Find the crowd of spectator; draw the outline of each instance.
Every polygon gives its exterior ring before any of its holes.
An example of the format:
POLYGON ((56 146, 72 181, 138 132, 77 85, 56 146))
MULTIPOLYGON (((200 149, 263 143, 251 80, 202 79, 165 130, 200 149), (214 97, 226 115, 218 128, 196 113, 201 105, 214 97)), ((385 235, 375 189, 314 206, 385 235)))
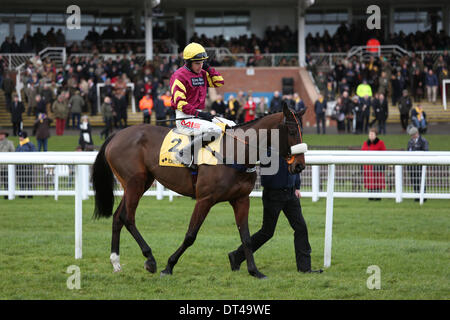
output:
MULTIPOLYGON (((123 53, 128 54, 132 52, 137 54, 145 52, 144 30, 138 31, 132 24, 125 27, 111 25, 100 33, 93 27, 88 33, 83 41, 67 41, 64 33, 60 27, 56 31, 53 26, 44 34, 39 26, 33 35, 28 30, 18 42, 15 36, 6 36, 0 46, 0 53, 37 53, 47 47, 65 47, 68 54, 77 53, 123 53)), ((154 50, 155 54, 164 53, 170 53, 171 49, 167 42, 157 40, 169 39, 169 34, 166 28, 155 25, 153 28, 154 50)))
MULTIPOLYGON (((127 127, 127 115, 132 96, 143 113, 145 122, 149 122, 153 111, 158 121, 173 116, 170 104, 169 80, 172 73, 183 64, 181 55, 156 55, 153 61, 142 62, 129 43, 117 43, 114 52, 125 52, 114 58, 103 58, 96 46, 106 39, 136 38, 139 34, 131 27, 123 32, 111 26, 100 35, 93 28, 80 48, 77 43, 69 47, 71 52, 80 52, 90 47, 91 56, 70 56, 65 65, 57 67, 50 59, 41 60, 39 54, 27 61, 22 75, 23 85, 22 95, 23 105, 19 108, 16 102, 12 112, 14 85, 11 75, 6 73, 0 56, 0 86, 4 91, 8 110, 12 113, 13 135, 18 133, 21 118, 18 114, 22 107, 28 115, 34 115, 37 120, 42 113, 55 120, 58 135, 63 133, 65 128, 70 127, 76 129, 80 127, 80 120, 83 113, 94 115, 101 111, 106 126, 101 136, 106 138, 114 128, 127 127), (97 98, 97 83, 104 84, 97 98), (128 83, 134 83, 134 91, 130 90, 128 83)), ((388 115, 388 105, 398 106, 401 114, 402 125, 405 130, 409 120, 418 119, 419 124, 423 122, 425 114, 413 107, 412 99, 416 104, 425 99, 435 104, 442 90, 442 80, 450 78, 449 72, 450 56, 446 50, 439 56, 427 54, 422 58, 414 53, 400 57, 371 56, 369 60, 365 61, 356 56, 338 61, 330 71, 323 71, 313 58, 307 54, 307 63, 314 76, 321 95, 315 106, 318 132, 325 133, 325 117, 330 116, 337 121, 339 132, 365 133, 373 123, 369 123, 371 112, 377 122, 379 134, 385 133, 385 125, 388 115)), ((235 59, 229 56, 221 59, 212 55, 209 62, 213 66, 234 66, 241 67, 267 65, 271 63, 263 53, 278 52, 296 52, 297 35, 287 27, 283 27, 268 27, 263 38, 242 36, 225 40, 223 36, 208 38, 195 34, 190 41, 196 41, 207 47, 228 47, 233 54, 246 53, 253 54, 247 60, 242 56, 235 59)), ((266 99, 253 98, 251 91, 246 94, 242 92, 226 101, 220 96, 208 105, 213 111, 237 122, 247 121, 277 109, 271 107, 266 99)), ((367 35, 343 24, 331 38, 326 31, 322 37, 309 35, 306 39, 309 51, 329 51, 323 44, 331 45, 332 50, 346 50, 357 41, 363 41, 361 37, 378 36, 377 32, 367 35)), ((6 39, 0 50, 17 47, 24 52, 34 51, 39 46, 66 44, 61 30, 50 30, 45 35, 38 30, 33 36, 26 33, 18 46, 10 39, 6 39)), ((407 48, 423 49, 423 44, 438 48, 449 46, 448 37, 441 33, 433 35, 427 32, 414 35, 394 34, 392 39, 406 44, 407 48)), ((299 98, 297 94, 282 97, 293 107, 302 108, 299 98)), ((290 60, 285 58, 278 61, 279 65, 297 65, 296 57, 290 60)), ((165 29, 156 27, 154 31, 159 37, 167 36, 165 29)), ((173 125, 173 121, 168 123, 160 122, 164 125, 173 125)), ((279 100, 276 95, 271 103, 279 100)))
MULTIPOLYGON (((332 118, 338 122, 338 132, 367 133, 370 126, 374 124, 368 122, 371 115, 376 119, 379 134, 386 133, 385 124, 388 117, 388 105, 397 106, 401 116, 401 126, 406 131, 410 119, 423 133, 426 129, 425 119, 426 115, 420 106, 421 101, 437 104, 437 96, 442 94, 442 80, 449 79, 450 54, 446 51, 434 58, 430 54, 426 54, 423 59, 414 53, 398 58, 388 59, 382 56, 371 56, 367 62, 356 56, 338 61, 334 67, 328 73, 318 69, 313 61, 310 65, 312 72, 315 76, 316 85, 327 103, 332 102, 329 107, 332 118), (418 122, 416 113, 420 114, 418 122)), ((320 119, 324 112, 322 106, 316 106, 316 113, 320 119)), ((316 105, 321 104, 324 102, 316 102, 316 105)))

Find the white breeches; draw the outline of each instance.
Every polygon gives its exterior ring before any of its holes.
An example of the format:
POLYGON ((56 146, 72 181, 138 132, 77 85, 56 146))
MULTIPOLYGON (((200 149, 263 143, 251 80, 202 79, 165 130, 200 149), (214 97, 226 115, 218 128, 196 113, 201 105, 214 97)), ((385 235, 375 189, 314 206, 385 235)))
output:
POLYGON ((220 117, 213 118, 212 122, 203 119, 195 118, 191 115, 187 115, 181 111, 176 110, 176 118, 184 120, 177 120, 176 123, 177 129, 182 133, 188 135, 198 135, 203 133, 207 133, 217 137, 222 133, 222 128, 214 123, 225 123, 231 127, 236 125, 233 121, 220 117))

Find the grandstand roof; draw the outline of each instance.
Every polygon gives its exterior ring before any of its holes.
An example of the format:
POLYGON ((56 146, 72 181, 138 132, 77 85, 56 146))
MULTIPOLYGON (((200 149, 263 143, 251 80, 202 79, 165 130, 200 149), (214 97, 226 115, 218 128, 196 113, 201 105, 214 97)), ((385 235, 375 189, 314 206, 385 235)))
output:
MULTIPOLYGON (((29 11, 42 12, 55 11, 73 4, 77 5, 81 8, 82 12, 98 11, 115 13, 124 10, 137 9, 143 7, 144 0, 100 0, 96 1, 88 0, 46 0, 38 3, 34 0, 2 0, 2 12, 29 11)), ((219 5, 215 3, 212 5, 210 0, 161 0, 161 8, 174 9, 194 7, 198 8, 201 7, 207 8, 216 7, 232 7, 237 8, 261 6, 275 6, 274 0, 222 0, 219 5)), ((314 4, 311 8, 359 7, 368 6, 374 4, 378 5, 382 8, 388 5, 401 6, 424 6, 424 0, 315 0, 314 4)), ((297 6, 298 0, 276 0, 276 6, 297 6)), ((443 6, 442 0, 427 0, 425 6, 443 6)))
MULTIPOLYGON (((96 1, 88 0, 48 0, 37 3, 35 0, 2 0, 2 11, 9 10, 19 10, 23 11, 25 7, 29 10, 44 10, 59 9, 62 7, 67 7, 73 4, 77 5, 83 10, 96 10, 100 9, 107 11, 110 9, 114 11, 119 8, 138 8, 143 7, 144 0, 100 0, 96 1)), ((161 6, 165 8, 212 7, 225 7, 232 6, 236 8, 247 6, 275 6, 274 0, 222 0, 220 4, 216 3, 212 4, 210 0, 161 0, 161 6)), ((360 6, 367 6, 373 4, 384 6, 388 5, 403 6, 405 5, 412 6, 424 5, 424 0, 315 0, 313 7, 360 6)), ((298 0, 276 0, 276 6, 297 5, 298 0)), ((426 5, 443 5, 443 0, 427 0, 426 5)))

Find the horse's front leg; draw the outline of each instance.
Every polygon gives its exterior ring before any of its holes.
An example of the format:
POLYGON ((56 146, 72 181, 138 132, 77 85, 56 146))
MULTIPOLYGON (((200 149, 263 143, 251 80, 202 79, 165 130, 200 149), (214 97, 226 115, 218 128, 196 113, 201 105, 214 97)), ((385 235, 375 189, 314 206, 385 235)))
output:
POLYGON ((240 235, 245 255, 247 262, 247 266, 249 274, 259 279, 266 278, 266 276, 258 270, 255 263, 252 249, 251 242, 250 234, 248 224, 248 216, 250 203, 249 196, 248 196, 231 201, 230 202, 234 210, 236 222, 240 235))
POLYGON ((182 244, 168 260, 168 263, 165 269, 161 272, 161 276, 170 275, 173 273, 173 269, 178 260, 187 248, 193 244, 195 240, 199 230, 207 215, 210 209, 214 203, 212 199, 208 197, 197 201, 191 218, 189 226, 182 244))

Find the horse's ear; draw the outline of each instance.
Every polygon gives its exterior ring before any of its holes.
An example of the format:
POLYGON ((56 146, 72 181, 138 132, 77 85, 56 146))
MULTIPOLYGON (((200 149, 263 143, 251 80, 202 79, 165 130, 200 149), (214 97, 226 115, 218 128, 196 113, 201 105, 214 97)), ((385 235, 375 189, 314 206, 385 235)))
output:
POLYGON ((295 114, 298 115, 296 116, 302 117, 305 113, 307 109, 308 108, 305 108, 295 114))

